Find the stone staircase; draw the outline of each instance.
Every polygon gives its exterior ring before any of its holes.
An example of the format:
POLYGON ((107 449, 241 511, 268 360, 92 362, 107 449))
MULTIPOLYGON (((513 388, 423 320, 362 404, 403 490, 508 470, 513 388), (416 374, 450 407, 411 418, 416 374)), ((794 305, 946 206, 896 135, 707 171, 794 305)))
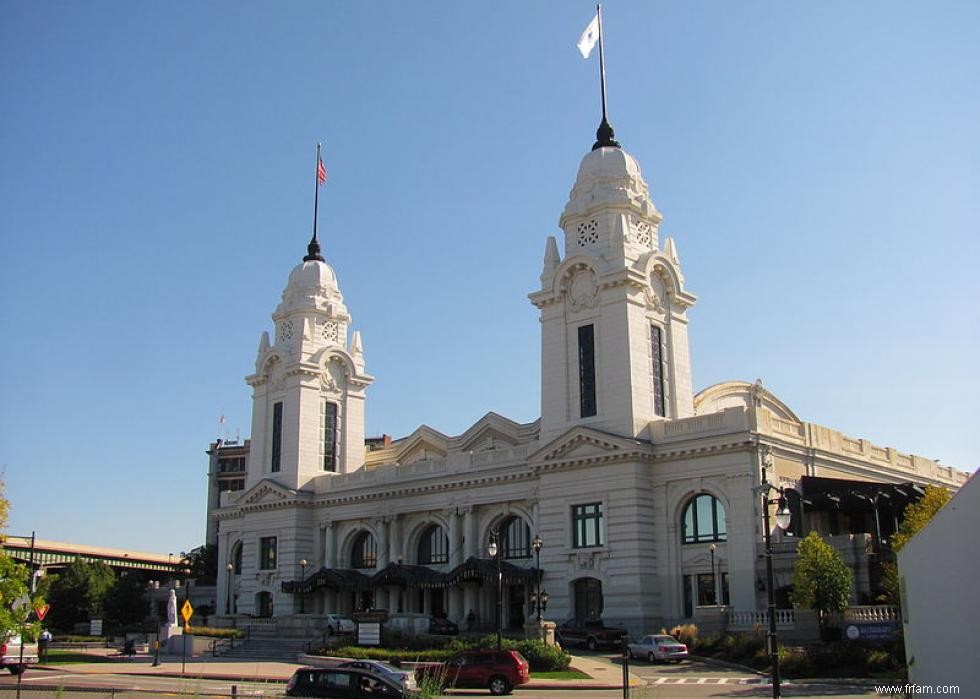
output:
POLYGON ((251 628, 247 638, 240 641, 236 640, 233 648, 228 648, 219 653, 222 658, 232 660, 236 659, 262 661, 297 663, 300 655, 306 652, 307 645, 310 639, 293 636, 286 636, 273 628, 251 628))

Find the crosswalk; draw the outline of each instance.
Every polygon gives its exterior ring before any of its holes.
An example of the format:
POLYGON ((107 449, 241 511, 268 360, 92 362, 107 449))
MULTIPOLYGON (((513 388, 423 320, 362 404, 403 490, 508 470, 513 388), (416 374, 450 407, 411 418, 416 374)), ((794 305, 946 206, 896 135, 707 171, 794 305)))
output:
POLYGON ((683 684, 694 685, 744 685, 767 684, 768 680, 764 678, 713 677, 660 677, 655 679, 652 678, 648 680, 648 684, 655 685, 679 685, 683 684))

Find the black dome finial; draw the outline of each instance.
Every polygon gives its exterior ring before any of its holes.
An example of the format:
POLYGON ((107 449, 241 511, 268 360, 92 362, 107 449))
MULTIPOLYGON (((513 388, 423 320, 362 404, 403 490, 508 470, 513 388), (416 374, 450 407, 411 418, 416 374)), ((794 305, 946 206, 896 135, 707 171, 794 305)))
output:
POLYGON ((604 115, 596 133, 596 141, 591 150, 596 150, 603 147, 610 147, 621 148, 620 143, 615 138, 613 127, 610 124, 604 115))
POLYGON ((321 248, 315 233, 307 247, 308 254, 303 257, 303 261, 315 261, 326 262, 321 254, 321 248))

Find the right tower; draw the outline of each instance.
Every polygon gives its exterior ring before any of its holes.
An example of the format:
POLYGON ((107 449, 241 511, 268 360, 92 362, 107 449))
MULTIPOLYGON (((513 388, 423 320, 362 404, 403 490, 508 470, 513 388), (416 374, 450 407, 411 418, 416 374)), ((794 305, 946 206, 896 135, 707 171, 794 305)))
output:
POLYGON ((558 226, 564 231, 564 260, 554 237, 548 237, 540 289, 529 297, 539 310, 542 329, 542 405, 541 440, 544 444, 576 424, 625 436, 647 438, 650 420, 693 416, 693 398, 686 310, 694 304, 697 297, 685 290, 675 243, 668 237, 661 248, 659 230, 662 218, 651 199, 637 161, 618 146, 597 146, 583 160, 558 226))

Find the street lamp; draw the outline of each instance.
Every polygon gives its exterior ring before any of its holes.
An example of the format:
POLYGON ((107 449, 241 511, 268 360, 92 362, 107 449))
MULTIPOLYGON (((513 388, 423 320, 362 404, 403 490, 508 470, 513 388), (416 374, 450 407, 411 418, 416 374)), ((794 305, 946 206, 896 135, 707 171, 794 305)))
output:
POLYGON ((501 628, 502 594, 502 580, 501 559, 502 551, 498 545, 498 530, 495 529, 491 531, 489 544, 487 549, 490 557, 496 559, 497 573, 496 607, 496 628, 497 650, 502 650, 501 628))
POLYGON ((769 632, 767 645, 772 666, 772 699, 780 699, 780 674, 775 614, 774 581, 769 509, 770 505, 776 505, 775 523, 781 530, 785 530, 790 526, 791 515, 783 489, 771 485, 767 479, 767 470, 773 466, 772 448, 767 446, 762 454, 762 481, 757 490, 761 498, 764 521, 764 533, 768 599, 769 632), (779 496, 773 500, 769 496, 774 490, 779 496))
POLYGON ((304 558, 299 561, 299 565, 301 566, 300 595, 301 608, 300 609, 300 614, 305 614, 305 569, 309 562, 304 558))
POLYGON ((711 558, 711 571, 713 590, 714 602, 715 606, 719 604, 718 591, 718 585, 715 570, 715 558, 716 544, 712 542, 709 547, 711 558))
POLYGON ((226 615, 231 615, 231 601, 233 581, 233 577, 234 565, 231 563, 227 563, 225 567, 227 575, 227 585, 226 608, 226 615))
POLYGON ((540 627, 542 620, 542 613, 545 609, 547 602, 547 597, 542 598, 541 583, 540 556, 540 551, 543 545, 543 541, 537 534, 530 544, 535 553, 536 564, 536 592, 531 596, 535 606, 536 614, 536 619, 540 627))

